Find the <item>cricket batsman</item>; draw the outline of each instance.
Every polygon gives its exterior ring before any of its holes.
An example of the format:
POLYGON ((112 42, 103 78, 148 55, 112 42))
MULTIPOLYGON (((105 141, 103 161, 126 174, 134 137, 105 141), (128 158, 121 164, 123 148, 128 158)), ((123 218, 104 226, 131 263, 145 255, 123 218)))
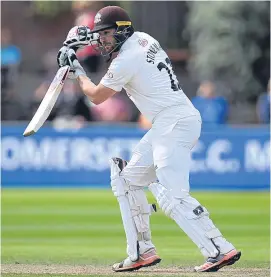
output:
POLYGON ((201 130, 201 115, 182 90, 174 73, 171 62, 157 40, 143 32, 135 32, 130 18, 125 10, 117 6, 108 6, 101 9, 96 15, 93 30, 85 26, 76 26, 71 29, 63 46, 59 51, 57 60, 60 67, 69 64, 72 69, 69 77, 77 80, 83 92, 91 102, 97 105, 103 102, 124 88, 130 98, 145 117, 152 122, 152 127, 145 135, 134 150, 131 159, 128 163, 120 158, 110 158, 112 191, 118 200, 127 242, 127 251, 128 257, 122 261, 113 265, 113 270, 117 272, 136 270, 140 268, 155 265, 161 261, 152 242, 149 218, 151 211, 143 188, 147 186, 156 199, 160 207, 165 214, 174 220, 177 224, 197 246, 206 260, 203 264, 193 269, 198 272, 209 272, 216 271, 225 266, 233 264, 240 259, 241 254, 230 242, 226 240, 210 218, 207 209, 190 195, 189 175, 191 160, 191 150, 199 139, 201 130), (76 49, 90 44, 94 45, 107 60, 111 62, 107 72, 97 86, 90 79, 76 57, 76 49))

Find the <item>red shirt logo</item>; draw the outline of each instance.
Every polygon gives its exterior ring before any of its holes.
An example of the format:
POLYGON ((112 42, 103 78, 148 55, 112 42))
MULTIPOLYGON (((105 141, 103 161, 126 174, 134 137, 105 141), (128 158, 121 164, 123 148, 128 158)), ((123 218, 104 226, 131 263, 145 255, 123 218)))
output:
POLYGON ((145 47, 148 43, 149 42, 145 39, 139 39, 138 42, 142 47, 145 47))

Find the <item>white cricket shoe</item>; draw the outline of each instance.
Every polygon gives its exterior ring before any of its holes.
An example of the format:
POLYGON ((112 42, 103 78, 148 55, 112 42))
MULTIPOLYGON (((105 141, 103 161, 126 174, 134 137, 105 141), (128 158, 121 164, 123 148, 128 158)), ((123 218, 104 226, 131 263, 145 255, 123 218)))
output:
POLYGON ((221 268, 225 266, 231 265, 233 264, 240 259, 241 255, 241 252, 234 249, 228 252, 229 253, 219 255, 217 258, 208 258, 206 262, 202 265, 200 266, 196 266, 194 269, 194 271, 199 272, 215 272, 219 270, 221 268))
POLYGON ((139 255, 139 259, 136 261, 135 262, 131 261, 129 257, 127 258, 123 261, 119 263, 114 264, 112 268, 114 272, 119 272, 132 271, 137 270, 143 267, 153 266, 154 265, 158 264, 161 260, 161 258, 156 254, 156 250, 153 248, 151 249, 150 249, 144 253, 139 255))

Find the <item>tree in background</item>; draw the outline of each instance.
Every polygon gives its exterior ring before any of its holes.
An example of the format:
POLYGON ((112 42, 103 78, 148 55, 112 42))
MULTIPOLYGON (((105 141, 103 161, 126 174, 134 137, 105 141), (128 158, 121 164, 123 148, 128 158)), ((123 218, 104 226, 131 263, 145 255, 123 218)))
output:
POLYGON ((70 1, 32 1, 31 4, 31 9, 33 14, 36 15, 48 17, 54 17, 58 15, 63 12, 68 11, 72 8, 71 7, 72 2, 70 1))
POLYGON ((190 61, 190 68, 192 72, 196 77, 198 81, 206 79, 220 82, 229 88, 234 94, 233 99, 237 101, 241 101, 254 99, 262 90, 267 84, 270 72, 269 70, 270 54, 270 6, 269 2, 250 2, 228 1, 202 2, 198 1, 189 3, 189 12, 187 24, 187 33, 189 34, 192 57, 190 61))
MULTIPOLYGON (((75 2, 82 2, 80 3, 86 2, 85 6, 87 7, 90 2, 92 2, 94 6, 95 2, 99 2, 101 1, 89 1, 87 0, 83 1, 79 0, 67 1, 44 1, 36 0, 31 2, 31 5, 32 13, 36 15, 48 17, 54 17, 58 15, 63 12, 70 11, 72 6, 75 2)), ((120 1, 103 1, 105 6, 108 5, 118 5, 120 1)))

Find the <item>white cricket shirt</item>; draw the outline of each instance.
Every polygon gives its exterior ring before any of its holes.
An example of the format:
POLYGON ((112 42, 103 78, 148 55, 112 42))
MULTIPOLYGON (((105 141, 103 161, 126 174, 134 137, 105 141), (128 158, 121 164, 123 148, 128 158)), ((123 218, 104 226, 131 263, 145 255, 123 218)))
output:
POLYGON ((118 92, 123 88, 126 90, 126 93, 143 115, 149 120, 153 122, 158 114, 169 107, 176 107, 178 111, 180 118, 198 114, 198 112, 179 86, 177 79, 173 71, 170 60, 165 52, 161 47, 158 41, 146 33, 140 32, 135 32, 123 45, 118 55, 112 62, 106 74, 101 80, 101 84, 118 92))

